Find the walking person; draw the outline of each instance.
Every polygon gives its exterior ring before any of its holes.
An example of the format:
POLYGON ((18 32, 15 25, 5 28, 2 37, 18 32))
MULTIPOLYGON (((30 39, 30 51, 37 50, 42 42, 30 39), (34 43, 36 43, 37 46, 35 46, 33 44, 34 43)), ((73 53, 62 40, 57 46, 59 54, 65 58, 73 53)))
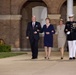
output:
POLYGON ((28 23, 26 33, 26 38, 30 40, 31 49, 32 53, 32 59, 37 59, 38 57, 38 44, 39 38, 39 34, 41 30, 41 26, 39 22, 36 21, 36 17, 34 15, 32 18, 32 21, 28 23))
POLYGON ((74 15, 70 15, 69 18, 70 21, 66 22, 65 31, 65 32, 67 35, 68 44, 69 50, 69 60, 75 59, 76 46, 76 21, 74 21, 74 15))
POLYGON ((66 40, 66 36, 64 31, 65 27, 64 22, 63 24, 63 19, 60 19, 59 24, 57 27, 56 35, 57 33, 58 35, 58 48, 60 49, 61 55, 61 59, 63 59, 64 55, 64 48, 66 40))
POLYGON ((51 51, 52 46, 53 48, 53 35, 55 32, 54 28, 52 24, 50 24, 50 19, 48 18, 46 18, 46 23, 43 27, 42 30, 44 33, 44 42, 45 54, 45 59, 49 59, 50 57, 51 51))

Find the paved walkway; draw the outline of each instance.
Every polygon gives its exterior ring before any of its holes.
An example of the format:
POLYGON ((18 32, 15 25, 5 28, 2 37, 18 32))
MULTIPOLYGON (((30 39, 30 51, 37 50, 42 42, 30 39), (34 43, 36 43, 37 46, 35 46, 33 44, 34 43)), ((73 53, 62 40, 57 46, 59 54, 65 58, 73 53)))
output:
POLYGON ((31 53, 30 52, 26 55, 22 55, 14 57, 7 58, 1 59, 0 60, 0 75, 76 75, 76 60, 70 61, 68 60, 68 56, 66 52, 64 59, 65 60, 60 60, 60 54, 57 52, 58 53, 54 52, 53 52, 51 57, 50 60, 46 60, 42 57, 44 57, 44 53, 42 52, 39 53, 39 58, 37 60, 33 60, 29 59, 31 58, 31 53))

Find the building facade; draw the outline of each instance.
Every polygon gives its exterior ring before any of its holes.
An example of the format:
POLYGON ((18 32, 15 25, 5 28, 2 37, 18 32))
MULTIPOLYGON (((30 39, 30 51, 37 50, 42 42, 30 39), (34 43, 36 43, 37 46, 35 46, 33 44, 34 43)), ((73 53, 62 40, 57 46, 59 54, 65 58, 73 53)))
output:
MULTIPOLYGON (((60 18, 60 17, 64 19, 65 22, 67 19, 67 11, 69 8, 67 6, 68 2, 67 4, 67 0, 4 0, 0 0, 0 39, 3 39, 6 44, 11 45, 13 51, 14 50, 26 50, 30 49, 29 41, 27 40, 26 39, 26 30, 27 24, 30 20, 31 22, 32 13, 33 13, 32 9, 38 6, 44 7, 47 8, 47 11, 46 14, 44 9, 43 15, 44 13, 51 19, 51 23, 55 26, 56 29, 56 24, 57 26, 60 18)), ((72 0, 73 4, 74 4, 73 7, 73 8, 71 6, 70 9, 71 13, 72 13, 76 14, 75 12, 76 10, 75 11, 76 7, 76 0, 72 0), (72 12, 71 8, 72 10, 74 8, 74 9, 72 12)), ((41 35, 39 42, 39 49, 43 49, 43 38, 41 35)), ((54 47, 57 48, 57 35, 54 35, 54 47)), ((69 3, 71 3, 70 1, 69 3)), ((71 0, 68 0, 69 1, 71 0)), ((37 11, 36 12, 37 14, 37 11)), ((76 20, 76 17, 75 18, 76 20)))

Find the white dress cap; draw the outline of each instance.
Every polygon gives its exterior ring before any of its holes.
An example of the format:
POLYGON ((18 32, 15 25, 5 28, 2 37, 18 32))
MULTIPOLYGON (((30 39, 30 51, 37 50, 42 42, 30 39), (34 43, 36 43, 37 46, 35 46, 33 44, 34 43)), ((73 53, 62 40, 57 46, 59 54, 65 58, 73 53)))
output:
POLYGON ((73 17, 74 15, 75 14, 71 14, 70 16, 69 14, 69 17, 73 17))

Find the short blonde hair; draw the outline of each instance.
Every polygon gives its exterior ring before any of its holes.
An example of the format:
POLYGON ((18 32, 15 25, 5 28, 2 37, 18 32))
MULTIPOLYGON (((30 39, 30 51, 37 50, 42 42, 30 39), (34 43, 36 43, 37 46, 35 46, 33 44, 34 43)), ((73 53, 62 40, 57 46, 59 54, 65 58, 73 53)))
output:
POLYGON ((62 19, 60 19, 59 22, 62 21, 64 24, 64 20, 62 19))

